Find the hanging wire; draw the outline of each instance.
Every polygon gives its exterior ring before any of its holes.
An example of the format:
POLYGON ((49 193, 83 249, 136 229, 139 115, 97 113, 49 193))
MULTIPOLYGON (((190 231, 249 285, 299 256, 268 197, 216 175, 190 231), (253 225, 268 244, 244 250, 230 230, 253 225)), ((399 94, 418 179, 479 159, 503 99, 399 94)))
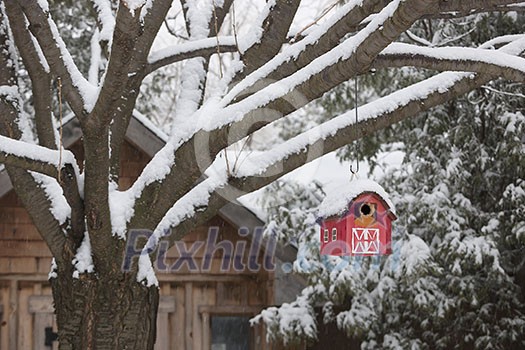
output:
POLYGON ((354 126, 355 138, 356 145, 355 149, 356 163, 356 167, 355 171, 352 164, 350 166, 350 171, 352 175, 356 175, 359 171, 359 154, 360 148, 359 150, 358 135, 358 125, 357 127, 358 121, 358 77, 356 76, 354 81, 355 83, 354 89, 355 91, 355 128, 354 126))

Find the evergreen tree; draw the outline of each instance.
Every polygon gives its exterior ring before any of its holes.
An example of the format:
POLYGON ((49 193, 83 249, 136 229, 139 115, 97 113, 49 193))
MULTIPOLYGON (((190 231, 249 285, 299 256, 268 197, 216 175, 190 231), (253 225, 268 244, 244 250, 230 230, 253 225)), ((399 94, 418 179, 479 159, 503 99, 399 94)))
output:
MULTIPOLYGON (((307 275, 309 285, 294 303, 281 308, 269 308, 254 320, 269 324, 270 336, 283 339, 289 343, 297 339, 294 334, 316 338, 309 321, 286 328, 283 321, 287 314, 301 314, 303 320, 315 320, 313 305, 322 304, 325 322, 336 321, 339 328, 362 340, 362 348, 465 349, 501 349, 520 348, 525 345, 525 258, 525 127, 524 96, 519 86, 498 79, 462 98, 376 134, 361 145, 360 153, 373 163, 379 151, 403 145, 405 159, 401 169, 391 169, 381 181, 390 192, 399 217, 395 224, 393 256, 379 258, 337 257, 318 256, 318 229, 313 225, 306 229, 301 226, 295 227, 301 238, 298 242, 299 253, 294 271, 307 275)), ((524 24, 523 16, 493 14, 471 16, 464 23, 453 20, 426 20, 417 23, 405 39, 436 46, 456 41, 475 47, 498 35, 514 32, 524 24)), ((361 80, 360 102, 368 101, 431 74, 419 71, 417 75, 409 69, 378 72, 361 80)), ((296 221, 305 222, 304 217, 316 212, 312 202, 302 203, 290 202, 288 208, 277 208, 270 212, 272 230, 287 233, 296 221), (289 217, 297 212, 299 220, 289 217)), ((354 103, 355 92, 351 81, 325 97, 320 104, 328 114, 336 113, 354 103)), ((355 147, 350 146, 338 153, 342 159, 356 159, 355 147)), ((266 190, 269 197, 283 190, 283 185, 266 190)), ((303 193, 311 191, 289 183, 288 189, 303 193)))

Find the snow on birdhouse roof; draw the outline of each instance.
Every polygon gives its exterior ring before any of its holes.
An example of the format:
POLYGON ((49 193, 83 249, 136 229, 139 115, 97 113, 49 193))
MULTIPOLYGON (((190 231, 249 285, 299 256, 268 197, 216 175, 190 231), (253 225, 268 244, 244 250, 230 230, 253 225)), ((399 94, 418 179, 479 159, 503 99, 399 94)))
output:
POLYGON ((358 196, 364 193, 375 193, 384 201, 390 211, 395 215, 394 206, 387 193, 377 182, 367 179, 359 179, 350 182, 338 183, 336 187, 332 185, 325 198, 318 208, 318 217, 328 217, 341 214, 348 209, 348 204, 358 196))

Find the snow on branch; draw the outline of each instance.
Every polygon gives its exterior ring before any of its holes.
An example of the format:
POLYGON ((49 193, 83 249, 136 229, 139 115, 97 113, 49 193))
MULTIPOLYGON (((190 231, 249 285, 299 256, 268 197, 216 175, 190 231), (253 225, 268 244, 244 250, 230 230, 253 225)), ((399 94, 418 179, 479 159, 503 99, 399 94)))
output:
POLYGON ((278 53, 285 42, 291 25, 300 4, 299 0, 286 1, 278 0, 268 1, 259 18, 248 36, 243 40, 239 42, 244 68, 240 75, 244 76, 252 72, 266 63, 268 59, 272 58, 278 53))
MULTIPOLYGON (((392 32, 401 32, 407 29, 409 23, 399 24, 393 19, 407 11, 407 2, 393 1, 378 14, 373 19, 365 28, 355 35, 349 38, 333 49, 314 60, 306 66, 293 74, 276 82, 271 84, 239 102, 229 105, 237 95, 248 88, 254 82, 253 77, 248 75, 246 84, 243 80, 236 86, 219 102, 217 107, 223 108, 222 118, 214 118, 203 129, 210 131, 235 122, 242 122, 248 113, 258 108, 265 107, 269 104, 285 96, 296 89, 305 95, 302 102, 298 100, 295 107, 301 107, 312 99, 318 97, 323 93, 336 85, 338 80, 344 81, 357 74, 356 65, 366 65, 366 60, 371 60, 383 49, 382 44, 386 47, 393 38, 385 38, 382 33, 386 26, 393 26, 392 32), (321 75, 323 84, 323 91, 315 92, 320 89, 321 75), (331 73, 334 75, 333 79, 323 79, 331 73), (343 70, 348 76, 342 74, 343 70)), ((208 109, 204 108, 200 112, 209 113, 208 109)), ((418 18, 417 14, 412 14, 414 21, 418 18)))
POLYGON ((198 221, 200 216, 209 210, 211 202, 216 201, 215 197, 223 197, 232 200, 245 193, 259 189, 285 174, 364 135, 372 132, 405 118, 444 102, 472 89, 472 77, 470 73, 458 73, 446 72, 391 94, 385 97, 360 107, 361 122, 356 125, 354 111, 347 112, 299 135, 253 158, 247 158, 237 172, 229 178, 226 170, 217 172, 196 186, 171 209, 155 232, 160 235, 170 227, 175 227, 188 221, 198 221), (206 210, 195 213, 196 207, 205 207, 206 210), (359 128, 359 132, 354 131, 359 128))
POLYGON ((97 13, 100 28, 99 35, 99 40, 104 41, 110 41, 112 37, 115 25, 115 18, 111 6, 111 2, 108 0, 92 0, 95 9, 97 13))
MULTIPOLYGON (((57 178, 60 156, 60 152, 56 150, 52 150, 48 148, 13 139, 0 135, 0 163, 4 163, 8 165, 14 166, 48 175, 57 178)), ((76 167, 76 161, 73 153, 67 150, 62 150, 62 162, 60 165, 62 167, 68 164, 76 167)))
POLYGON ((457 12, 462 15, 466 14, 470 14, 482 12, 495 11, 501 10, 502 11, 510 11, 515 10, 516 7, 521 7, 522 2, 514 0, 454 0, 450 1, 443 1, 439 2, 438 7, 438 13, 444 13, 457 12))
POLYGON ((83 111, 90 111, 93 107, 98 95, 98 89, 87 81, 77 67, 58 31, 57 26, 50 16, 47 1, 44 0, 37 2, 30 0, 25 0, 19 2, 30 23, 30 28, 33 34, 36 38, 53 73, 60 77, 65 88, 65 97, 77 116, 83 115, 83 111))
MULTIPOLYGON (((360 125, 367 125, 372 120, 386 119, 393 114, 403 113, 403 109, 415 104, 428 106, 425 100, 433 94, 440 94, 444 96, 440 102, 448 100, 446 93, 462 80, 471 78, 471 74, 446 72, 410 86, 367 104, 359 107, 360 122, 355 126, 355 110, 351 110, 317 126, 265 152, 258 155, 256 159, 248 158, 235 176, 238 178, 263 177, 273 169, 279 162, 286 161, 299 157, 304 157, 312 151, 312 147, 320 147, 319 156, 332 151, 364 135, 361 129, 358 133, 352 130, 356 127, 360 129, 360 125)), ((412 115, 420 111, 419 109, 410 111, 412 115)), ((367 134, 376 130, 366 130, 367 134)))
MULTIPOLYGON (((335 150, 361 137, 454 98, 482 85, 494 77, 489 75, 465 73, 445 72, 400 90, 360 107, 359 110, 361 121, 355 125, 355 111, 351 110, 317 126, 267 151, 257 155, 256 159, 248 158, 229 181, 229 184, 248 192, 258 189, 279 177, 320 156, 335 150)), ((525 39, 519 39, 501 48, 498 52, 514 55, 518 55, 525 51, 525 39)))
POLYGON ((164 66, 187 59, 195 58, 196 57, 209 56, 217 52, 218 48, 222 52, 233 52, 237 50, 234 37, 232 36, 223 36, 219 37, 213 37, 187 42, 159 50, 149 55, 148 60, 149 64, 145 72, 149 73, 164 66))
POLYGON ((263 323, 268 328, 267 332, 271 339, 282 339, 285 345, 293 343, 300 343, 307 339, 317 339, 317 331, 316 313, 313 307, 315 300, 319 300, 326 292, 323 286, 318 285, 316 286, 307 286, 301 293, 296 300, 290 303, 284 303, 279 307, 270 307, 262 311, 261 313, 250 320, 251 326, 263 323))
MULTIPOLYGON (((396 1, 390 3, 362 30, 292 75, 276 82, 240 101, 230 105, 237 95, 250 86, 242 81, 225 97, 219 101, 211 99, 195 113, 191 113, 198 106, 201 90, 197 84, 200 80, 198 67, 192 71, 187 89, 183 86, 182 91, 187 98, 179 100, 186 102, 178 105, 179 118, 174 120, 174 127, 171 134, 171 147, 176 152, 176 159, 187 159, 195 157, 193 144, 199 137, 210 141, 209 157, 198 157, 199 164, 188 166, 192 173, 186 173, 192 180, 177 178, 177 172, 173 170, 175 163, 163 165, 163 178, 156 177, 155 183, 150 182, 148 172, 152 170, 159 175, 159 171, 146 168, 139 177, 138 182, 152 184, 145 186, 140 185, 139 203, 146 201, 141 192, 150 190, 159 191, 164 203, 174 203, 190 190, 193 183, 200 175, 200 169, 205 169, 212 163, 211 159, 222 149, 247 135, 240 133, 228 133, 233 128, 244 130, 243 126, 258 125, 251 132, 300 108, 315 98, 358 73, 356 68, 368 61, 372 62, 373 58, 392 41, 395 33, 399 35, 423 14, 434 0, 416 1, 396 1), (264 113, 258 113, 263 110, 276 112, 269 117, 264 113), (288 97, 298 97, 290 104, 288 97), (169 191, 160 190, 164 188, 173 188, 169 191), (403 17, 405 21, 398 21, 399 17, 403 17), (385 30, 393 34, 385 35, 385 30), (161 186, 156 185, 161 181, 161 186)), ((134 220, 151 220, 148 218, 134 218, 134 220)), ((161 213, 170 209, 166 205, 161 213)))
POLYGON ((258 82, 265 78, 269 78, 271 74, 284 65, 291 64, 303 55, 307 53, 309 48, 313 47, 317 47, 321 38, 328 36, 331 31, 336 31, 340 23, 350 22, 355 12, 362 10, 360 6, 361 2, 356 0, 346 4, 334 15, 313 30, 303 39, 283 49, 283 51, 270 60, 264 65, 244 78, 241 82, 234 87, 229 92, 224 98, 224 104, 228 103, 232 101, 244 91, 248 90, 258 82))
MULTIPOLYGON (((175 114, 172 130, 178 129, 178 125, 185 122, 201 105, 204 97, 204 91, 206 86, 207 70, 209 61, 207 57, 200 57, 191 59, 185 62, 183 71, 180 79, 181 83, 181 89, 176 101, 175 114)), ((190 40, 201 40, 209 37, 212 32, 211 27, 218 29, 222 23, 223 18, 219 18, 217 8, 224 6, 224 1, 206 0, 202 1, 192 0, 183 1, 183 6, 186 10, 185 14, 190 40)), ((219 36, 215 32, 216 38, 219 36)))
POLYGON ((383 50, 374 63, 375 68, 414 66, 443 71, 467 71, 483 73, 502 77, 508 80, 525 83, 525 59, 499 51, 483 49, 458 47, 451 47, 433 48, 401 43, 393 43, 383 50))

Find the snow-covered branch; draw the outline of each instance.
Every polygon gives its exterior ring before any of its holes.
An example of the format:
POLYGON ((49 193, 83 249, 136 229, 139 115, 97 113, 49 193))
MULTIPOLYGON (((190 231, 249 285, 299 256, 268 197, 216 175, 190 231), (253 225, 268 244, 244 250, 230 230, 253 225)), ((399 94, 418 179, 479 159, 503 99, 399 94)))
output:
POLYGON ((268 60, 274 57, 280 50, 286 40, 288 32, 300 3, 300 0, 284 1, 286 0, 277 0, 274 2, 268 2, 265 9, 261 15, 263 17, 260 23, 255 24, 259 27, 252 30, 253 35, 252 42, 245 43, 250 47, 241 47, 242 53, 242 60, 244 64, 244 68, 235 79, 236 80, 246 76, 265 64, 268 60))
POLYGON ((103 125, 109 125, 119 104, 121 96, 125 95, 127 83, 130 77, 129 67, 132 61, 135 42, 136 38, 140 35, 141 29, 140 13, 129 11, 125 2, 121 2, 118 9, 112 43, 111 53, 108 65, 104 75, 105 76, 99 96, 93 109, 93 114, 95 121, 99 122, 103 125))
POLYGON ((394 43, 384 49, 373 64, 374 68, 398 67, 411 66, 443 71, 466 71, 482 73, 494 76, 498 76, 508 80, 523 83, 525 80, 525 59, 520 57, 493 50, 471 48, 455 47, 431 48, 399 43, 394 43))
POLYGON ((58 177, 58 168, 67 165, 77 165, 74 155, 68 150, 63 150, 62 156, 58 150, 54 150, 38 145, 32 145, 22 141, 16 140, 0 135, 0 163, 4 163, 8 165, 14 166, 44 174, 56 178, 58 177))
POLYGON ((406 88, 359 108, 362 121, 355 125, 354 111, 349 111, 257 156, 256 159, 247 159, 235 174, 229 177, 226 170, 219 171, 212 177, 197 185, 172 208, 168 212, 155 231, 159 236, 170 227, 174 228, 168 241, 176 242, 186 230, 204 223, 217 210, 229 201, 234 200, 244 194, 261 188, 303 165, 358 139, 459 96, 488 81, 490 77, 474 77, 468 73, 457 73, 447 72, 406 88))
MULTIPOLYGON (((155 187, 161 200, 157 200, 158 214, 163 214, 179 199, 191 189, 194 183, 201 176, 201 169, 206 169, 219 151, 245 137, 246 132, 229 132, 233 130, 248 130, 252 133, 264 126, 294 111, 365 69, 371 64, 374 57, 432 7, 434 0, 394 2, 384 8, 370 23, 366 28, 292 75, 268 86, 239 102, 230 104, 238 94, 251 86, 255 82, 252 75, 259 76, 259 71, 254 72, 238 84, 217 104, 207 104, 191 118, 191 123, 178 120, 172 135, 175 142, 183 145, 176 148, 175 159, 182 159, 186 160, 185 176, 181 177, 172 169, 175 165, 171 164, 169 170, 164 173, 161 184, 151 183, 142 190, 146 192, 155 187), (202 155, 196 156, 194 144, 206 139, 209 144, 209 157, 202 155), (208 120, 202 131, 194 120, 208 120), (209 119, 211 110, 216 117, 209 119), (273 113, 261 113, 262 109, 273 113), (161 210, 159 202, 164 204, 161 210)), ((179 106, 179 110, 190 111, 196 107, 195 93, 188 98, 189 107, 179 106)), ((142 205, 148 205, 141 194, 138 201, 142 205)), ((148 215, 148 219, 137 217, 136 220, 155 220, 154 216, 148 215)), ((150 178, 147 168, 140 177, 150 178)), ((183 92, 186 96, 192 89, 186 90, 183 85, 183 92)), ((193 76, 193 84, 198 80, 193 76)))
POLYGON ((380 0, 355 0, 349 2, 341 7, 335 14, 310 32, 306 37, 285 50, 269 62, 259 73, 265 72, 263 77, 268 77, 272 80, 278 80, 290 75, 311 62, 316 58, 336 47, 347 34, 352 32, 357 31, 359 24, 366 18, 372 14, 381 10, 384 6, 384 1, 380 0))
POLYGON ((111 0, 92 0, 94 8, 97 14, 97 21, 100 28, 99 33, 99 40, 102 41, 109 42, 112 37, 115 25, 115 18, 111 6, 111 0))
MULTIPOLYGON (((97 88, 88 82, 76 66, 59 33, 56 24, 50 17, 48 5, 46 1, 41 1, 37 2, 29 0, 18 1, 30 23, 29 27, 33 34, 36 38, 49 65, 53 73, 60 78, 64 87, 64 95, 70 106, 77 116, 83 116, 85 111, 90 111, 94 104, 97 94, 97 88)), ((9 15, 11 5, 7 9, 9 15)), ((18 6, 16 3, 11 6, 18 6)))
MULTIPOLYGON (((182 197, 180 207, 176 204, 165 216, 156 230, 157 238, 170 227, 174 228, 168 240, 173 243, 188 229, 202 224, 211 217, 210 215, 226 203, 235 199, 244 194, 264 187, 278 178, 319 157, 335 150, 351 142, 405 119, 455 98, 483 85, 494 77, 484 74, 479 74, 446 72, 410 86, 358 108, 362 120, 356 125, 355 120, 355 111, 349 111, 299 135, 261 154, 258 154, 256 159, 248 158, 235 174, 228 175, 226 171, 216 173, 214 178, 210 178, 194 187, 188 194, 182 197)), ((520 40, 507 45, 499 50, 517 55, 525 49, 525 44, 520 40)))
POLYGON ((438 5, 438 10, 434 16, 438 17, 443 14, 455 12, 463 16, 474 13, 494 11, 511 11, 512 5, 520 4, 520 1, 512 0, 451 0, 447 1, 441 1, 438 5))
POLYGON ((237 50, 234 37, 228 36, 223 36, 219 37, 212 37, 183 43, 154 52, 148 57, 148 65, 146 68, 146 74, 147 74, 167 65, 184 60, 199 57, 207 57, 218 52, 233 52, 237 50))
POLYGON ((53 118, 51 110, 52 103, 51 86, 51 77, 49 73, 49 67, 45 58, 42 53, 39 45, 28 29, 27 21, 20 7, 12 3, 8 3, 6 7, 10 9, 9 16, 9 22, 13 37, 23 62, 29 74, 33 88, 33 103, 35 111, 35 121, 38 140, 42 146, 55 149, 57 145, 52 119, 53 118))

